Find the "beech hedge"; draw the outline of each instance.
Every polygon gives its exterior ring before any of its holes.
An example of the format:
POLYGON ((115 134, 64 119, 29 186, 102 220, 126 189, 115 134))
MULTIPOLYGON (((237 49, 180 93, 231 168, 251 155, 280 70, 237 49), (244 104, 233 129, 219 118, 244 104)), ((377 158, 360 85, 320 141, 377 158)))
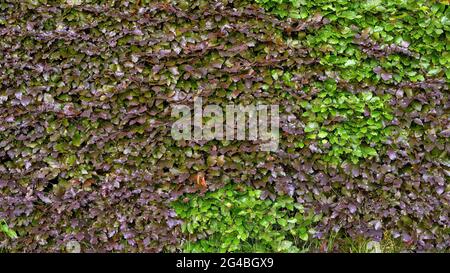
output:
MULTIPOLYGON (((290 198, 308 214, 319 215, 309 236, 302 231, 304 240, 326 240, 333 231, 380 241, 387 232, 413 250, 447 250, 450 246, 450 161, 449 157, 450 9, 447 1, 375 0, 360 1, 254 0, 160 0, 111 1, 95 0, 1 0, 0 5, 0 218, 17 234, 13 238, 0 232, 0 246, 11 252, 36 252, 67 251, 67 243, 79 242, 82 252, 179 252, 187 242, 205 238, 217 231, 206 221, 191 235, 182 226, 190 219, 184 219, 192 200, 201 200, 234 184, 256 189, 262 199, 274 201, 290 198), (202 97, 204 104, 276 104, 280 106, 280 146, 276 152, 262 152, 255 141, 176 141, 170 135, 173 105, 192 105, 194 97, 202 97)), ((264 210, 272 206, 268 202, 257 206, 264 210)), ((202 251, 201 242, 192 246, 202 251)), ((239 249, 238 244, 224 250, 239 249)))

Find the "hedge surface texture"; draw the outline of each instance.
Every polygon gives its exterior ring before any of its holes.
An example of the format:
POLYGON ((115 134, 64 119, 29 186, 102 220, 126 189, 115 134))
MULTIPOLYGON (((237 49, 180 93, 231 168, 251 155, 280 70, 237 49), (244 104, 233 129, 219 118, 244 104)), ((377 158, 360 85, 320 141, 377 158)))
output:
POLYGON ((44 252, 65 251, 69 242, 78 241, 83 252, 268 251, 299 251, 315 241, 321 242, 334 233, 380 241, 388 233, 411 250, 447 250, 450 246, 450 162, 449 157, 450 9, 447 1, 377 0, 358 1, 256 0, 103 1, 99 0, 0 0, 0 221, 16 232, 17 236, 0 233, 0 246, 8 251, 44 252), (280 146, 275 152, 262 152, 255 141, 176 141, 171 136, 171 126, 176 119, 170 115, 174 105, 183 104, 192 106, 195 97, 201 97, 204 104, 277 104, 280 108, 280 146))

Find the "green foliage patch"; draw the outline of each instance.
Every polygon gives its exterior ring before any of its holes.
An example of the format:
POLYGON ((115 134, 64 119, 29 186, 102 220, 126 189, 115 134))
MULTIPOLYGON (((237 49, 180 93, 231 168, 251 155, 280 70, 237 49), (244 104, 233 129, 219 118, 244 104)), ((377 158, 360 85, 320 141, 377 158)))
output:
POLYGON ((182 231, 186 233, 191 240, 184 244, 184 251, 189 252, 297 252, 306 250, 307 244, 314 232, 314 223, 319 220, 321 216, 307 213, 300 204, 290 197, 286 196, 280 196, 274 201, 269 199, 261 200, 261 191, 244 185, 236 185, 230 184, 221 189, 201 195, 192 194, 185 197, 184 201, 177 201, 173 206, 179 217, 184 220, 182 231))
POLYGON ((347 80, 358 80, 369 79, 378 81, 381 77, 381 73, 374 73, 374 69, 379 66, 383 69, 384 76, 382 81, 399 82, 404 79, 414 82, 423 81, 425 76, 435 76, 444 77, 450 82, 450 72, 449 68, 450 60, 450 37, 448 33, 450 26, 450 9, 447 1, 403 0, 364 0, 360 1, 340 0, 320 0, 316 1, 298 0, 254 0, 267 10, 282 18, 290 17, 296 19, 309 20, 313 18, 326 18, 328 24, 313 32, 306 31, 298 33, 303 43, 313 50, 311 56, 320 58, 320 62, 331 69, 340 71, 343 78, 347 80))
POLYGON ((12 229, 8 226, 7 222, 3 219, 1 219, 0 222, 0 231, 2 232, 11 239, 15 239, 18 238, 17 233, 12 229))
MULTIPOLYGON (((319 144, 326 152, 323 159, 338 165, 342 160, 349 159, 356 164, 360 159, 377 156, 377 150, 387 138, 390 133, 390 128, 386 126, 393 118, 391 112, 386 103, 391 95, 376 96, 370 91, 362 92, 355 94, 337 89, 335 81, 330 79, 322 83, 320 82, 315 83, 311 89, 314 88, 320 91, 315 98, 310 101, 301 101, 300 104, 305 111, 302 115, 307 121, 304 131, 306 132, 306 143, 309 140, 319 140, 319 144)), ((300 148, 304 146, 304 142, 298 142, 297 144, 300 148)))

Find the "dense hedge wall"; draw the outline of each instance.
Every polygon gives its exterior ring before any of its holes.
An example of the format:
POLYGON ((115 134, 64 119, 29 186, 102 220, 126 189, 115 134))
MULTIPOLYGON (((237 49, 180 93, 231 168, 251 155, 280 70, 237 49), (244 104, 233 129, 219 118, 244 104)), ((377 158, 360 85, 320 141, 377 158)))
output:
MULTIPOLYGON (((354 238, 360 236, 381 241, 386 232, 404 242, 408 248, 441 250, 450 248, 450 164, 449 155, 450 9, 446 1, 379 0, 357 1, 255 0, 179 1, 23 0, 0 0, 0 217, 18 234, 16 239, 0 234, 1 246, 10 251, 65 251, 68 242, 80 241, 82 251, 231 251, 236 250, 297 251, 296 236, 304 240, 326 240, 331 233, 339 231, 354 238), (280 148, 275 152, 260 152, 258 143, 250 141, 175 141, 170 135, 172 105, 191 104, 195 96, 202 96, 204 104, 248 103, 280 104, 280 148), (239 249, 241 242, 216 243, 207 236, 225 228, 206 220, 192 227, 189 216, 194 215, 208 219, 217 217, 199 208, 198 202, 217 199, 206 208, 220 206, 214 211, 229 216, 221 191, 234 187, 230 184, 245 185, 253 203, 246 205, 248 198, 227 196, 244 209, 253 208, 262 226, 271 225, 279 245, 266 246, 272 237, 252 238, 262 244, 239 249), (292 225, 308 220, 295 234, 280 235, 288 219, 292 225), (292 208, 277 204, 286 198, 302 208, 300 214, 291 214, 292 208), (264 210, 272 210, 283 219, 272 222, 261 215, 264 210), (206 187, 197 185, 200 176, 205 179, 206 187), (314 221, 306 217, 315 214, 314 221)), ((257 225, 247 232, 231 222, 242 240, 259 234, 257 225)))

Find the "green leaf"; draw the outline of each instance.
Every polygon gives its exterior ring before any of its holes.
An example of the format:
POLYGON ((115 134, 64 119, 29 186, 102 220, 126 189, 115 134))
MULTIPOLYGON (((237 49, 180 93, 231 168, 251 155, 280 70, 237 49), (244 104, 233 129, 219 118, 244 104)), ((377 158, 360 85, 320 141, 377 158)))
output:
POLYGON ((328 134, 328 133, 324 131, 320 131, 318 134, 318 137, 321 138, 325 138, 328 134))
POLYGON ((345 11, 340 14, 341 17, 346 18, 350 20, 356 19, 357 18, 361 18, 360 14, 359 16, 355 11, 345 11))
POLYGON ((77 131, 74 135, 72 139, 72 142, 71 142, 74 146, 79 147, 80 147, 83 141, 81 136, 80 132, 77 131))
POLYGON ((344 65, 344 67, 346 67, 353 66, 357 64, 357 61, 356 60, 352 60, 350 59, 346 61, 344 65))
POLYGON ((319 126, 320 125, 316 122, 310 122, 306 124, 304 131, 307 132, 307 133, 312 132, 318 128, 319 126))
POLYGON ((8 225, 5 220, 1 220, 0 223, 0 230, 4 233, 9 237, 12 239, 17 239, 18 237, 17 233, 14 230, 10 229, 8 225))
POLYGON ((278 224, 279 224, 283 227, 285 227, 287 224, 287 220, 283 218, 278 218, 280 219, 277 219, 278 224))
POLYGON ((301 233, 299 234, 299 238, 304 241, 308 241, 309 236, 307 232, 303 233, 301 233))

